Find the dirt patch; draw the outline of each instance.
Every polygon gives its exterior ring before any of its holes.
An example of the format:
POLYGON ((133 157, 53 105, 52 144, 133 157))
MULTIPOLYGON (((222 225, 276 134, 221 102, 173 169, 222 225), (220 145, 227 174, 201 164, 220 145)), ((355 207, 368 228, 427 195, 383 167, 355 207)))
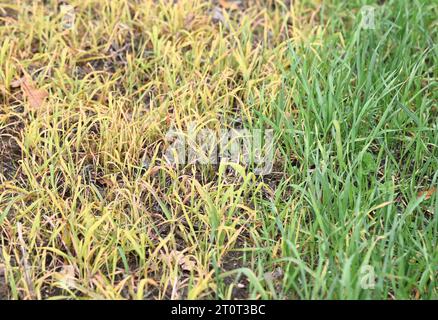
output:
POLYGON ((18 162, 21 158, 21 149, 16 140, 9 134, 0 134, 0 181, 4 180, 11 180, 14 178, 19 166, 18 162))
MULTIPOLYGON (((232 295, 234 299, 249 299, 249 281, 245 275, 241 275, 237 278, 234 274, 233 276, 228 276, 223 279, 225 285, 229 286, 233 284, 232 295)), ((244 260, 244 255, 243 251, 237 250, 232 250, 227 253, 223 258, 222 264, 222 268, 223 272, 226 272, 242 268, 247 266, 244 260)), ((236 244, 236 248, 243 248, 244 244, 239 242, 236 244)))
POLYGON ((0 184, 5 181, 14 179, 19 167, 19 160, 21 160, 22 154, 21 148, 18 142, 23 131, 25 125, 22 119, 11 112, 12 110, 17 113, 22 113, 24 110, 23 106, 12 103, 5 98, 5 96, 0 95, 0 102, 4 105, 0 105, 0 117, 4 121, 0 123, 0 184))

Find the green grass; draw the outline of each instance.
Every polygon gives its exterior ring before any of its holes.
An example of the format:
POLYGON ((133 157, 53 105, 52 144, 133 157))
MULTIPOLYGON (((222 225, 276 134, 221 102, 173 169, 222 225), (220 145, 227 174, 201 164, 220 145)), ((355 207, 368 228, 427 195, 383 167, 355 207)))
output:
POLYGON ((258 240, 259 250, 256 269, 261 274, 273 261, 271 248, 275 246, 275 239, 282 238, 277 259, 284 263, 285 272, 279 297, 291 295, 298 298, 389 298, 410 299, 417 290, 422 298, 437 296, 437 197, 426 200, 417 196, 418 191, 436 186, 438 174, 436 87, 436 47, 431 34, 427 32, 434 11, 424 3, 410 4, 393 1, 379 15, 376 31, 354 29, 345 36, 345 47, 335 37, 325 41, 313 54, 308 47, 289 48, 289 57, 292 62, 291 69, 284 71, 284 86, 279 95, 258 113, 261 125, 269 124, 276 130, 283 160, 281 168, 284 178, 275 192, 274 201, 259 201, 259 212, 264 212, 262 226, 253 237, 258 240), (373 265, 377 276, 375 290, 360 290, 360 270, 363 265, 373 265), (287 118, 286 114, 295 106, 298 110, 293 120, 287 118), (288 159, 292 153, 299 165, 294 165, 288 159))
POLYGON ((256 1, 241 4, 240 10, 224 10, 214 17, 215 1, 73 1, 77 18, 73 30, 61 30, 62 17, 53 0, 46 4, 1 4, 0 50, 0 298, 13 299, 201 299, 438 299, 438 195, 434 191, 438 183, 437 32, 438 6, 432 1, 388 0, 379 5, 371 1, 256 1), (273 129, 275 153, 274 170, 268 175, 254 175, 254 167, 236 164, 204 165, 168 165, 162 152, 169 143, 164 136, 171 126, 186 132, 190 123, 196 123, 198 128, 231 128, 241 123, 247 129, 273 129), (36 85, 50 93, 46 103, 38 109, 32 108, 21 90, 10 85, 25 72, 31 75, 36 85), (361 29, 361 7, 370 3, 376 7, 375 29, 361 29), (374 283, 365 277, 374 274, 374 283))

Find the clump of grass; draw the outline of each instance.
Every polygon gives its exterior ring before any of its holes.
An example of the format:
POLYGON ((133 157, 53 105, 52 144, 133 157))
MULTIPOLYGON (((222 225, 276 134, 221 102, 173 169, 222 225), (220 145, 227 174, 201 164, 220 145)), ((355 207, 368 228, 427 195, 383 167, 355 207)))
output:
POLYGON ((0 93, 0 297, 16 299, 102 298, 107 299, 231 299, 250 298, 279 299, 352 298, 404 299, 437 297, 437 196, 435 191, 438 175, 436 87, 436 5, 431 1, 387 1, 376 9, 376 29, 366 30, 360 27, 361 1, 255 1, 240 3, 239 9, 223 8, 215 1, 88 1, 72 1, 75 17, 73 28, 65 29, 57 1, 0 5, 0 93), (221 127, 272 128, 275 139, 274 169, 269 175, 256 175, 251 168, 232 163, 214 166, 172 165, 165 161, 166 134, 171 127, 185 131, 192 122, 200 129, 221 127), (10 85, 26 71, 37 85, 50 93, 41 108, 31 108, 22 91, 10 85))

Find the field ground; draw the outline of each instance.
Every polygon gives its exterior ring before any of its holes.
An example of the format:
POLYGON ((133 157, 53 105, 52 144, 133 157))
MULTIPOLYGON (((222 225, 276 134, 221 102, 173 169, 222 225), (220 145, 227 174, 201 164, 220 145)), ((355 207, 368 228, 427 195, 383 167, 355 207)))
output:
POLYGON ((58 1, 0 1, 0 299, 354 299, 438 299, 438 195, 437 25, 438 5, 432 0, 345 1, 341 0, 261 1, 69 0, 73 10, 58 1), (185 133, 193 122, 200 129, 237 128, 273 130, 274 146, 273 170, 266 174, 256 174, 254 166, 234 163, 176 165, 165 160, 165 150, 171 143, 165 134, 173 127, 185 133), (374 20, 362 20, 366 3, 374 7, 374 20))

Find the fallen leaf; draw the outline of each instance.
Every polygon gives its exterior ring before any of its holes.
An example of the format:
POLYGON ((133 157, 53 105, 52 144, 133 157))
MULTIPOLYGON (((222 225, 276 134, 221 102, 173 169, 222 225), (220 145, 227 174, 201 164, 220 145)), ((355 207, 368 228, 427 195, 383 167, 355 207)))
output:
POLYGON ((423 197, 421 196, 426 195, 425 198, 425 200, 427 200, 431 198, 432 196, 436 191, 436 187, 433 187, 427 190, 422 191, 418 193, 418 197, 423 197))
POLYGON ((192 260, 189 256, 183 256, 182 259, 180 259, 179 263, 182 269, 186 271, 191 271, 195 269, 196 263, 196 262, 192 260))
POLYGON ((191 257, 187 255, 182 251, 173 250, 169 253, 166 253, 162 252, 161 255, 161 259, 170 267, 175 263, 180 266, 182 270, 189 271, 190 271, 194 270, 196 266, 196 262, 191 257))
POLYGON ((26 75, 19 79, 12 82, 11 85, 12 87, 16 87, 20 86, 30 105, 31 109, 37 109, 41 107, 48 95, 47 91, 43 89, 36 88, 30 76, 26 75))
POLYGON ((219 0, 219 5, 225 9, 234 10, 240 9, 239 8, 240 1, 233 1, 223 0, 219 0))
POLYGON ((75 283, 75 269, 73 265, 64 265, 58 275, 59 279, 62 283, 64 285, 68 287, 74 287, 75 283))

